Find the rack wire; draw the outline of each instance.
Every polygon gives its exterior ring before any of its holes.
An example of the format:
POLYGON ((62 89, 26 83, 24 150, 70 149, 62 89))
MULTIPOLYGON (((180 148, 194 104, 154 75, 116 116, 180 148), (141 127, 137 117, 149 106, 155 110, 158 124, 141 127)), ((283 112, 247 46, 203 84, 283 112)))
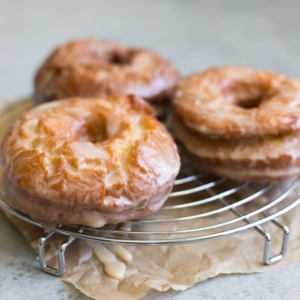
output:
POLYGON ((138 219, 129 221, 116 225, 107 225, 101 228, 92 228, 84 226, 59 224, 54 226, 42 225, 12 208, 8 204, 4 190, 0 188, 0 207, 15 216, 38 227, 44 228, 45 233, 38 243, 40 265, 45 272, 59 276, 65 272, 65 250, 76 238, 80 239, 105 243, 118 243, 128 245, 169 245, 202 242, 219 238, 223 238, 249 230, 253 229, 263 236, 265 243, 263 255, 263 262, 268 265, 279 262, 287 252, 289 239, 289 228, 278 220, 280 216, 288 212, 300 204, 300 198, 297 193, 292 193, 299 184, 300 176, 277 183, 262 183, 236 182, 223 177, 219 177, 207 171, 199 169, 195 163, 186 155, 179 145, 182 164, 180 173, 175 182, 173 190, 165 204, 157 213, 138 219), (47 265, 45 257, 45 243, 55 232, 67 238, 60 246, 58 250, 58 270, 47 265), (271 235, 262 225, 268 222, 274 224, 283 235, 280 253, 271 257, 271 245, 272 239, 271 235))

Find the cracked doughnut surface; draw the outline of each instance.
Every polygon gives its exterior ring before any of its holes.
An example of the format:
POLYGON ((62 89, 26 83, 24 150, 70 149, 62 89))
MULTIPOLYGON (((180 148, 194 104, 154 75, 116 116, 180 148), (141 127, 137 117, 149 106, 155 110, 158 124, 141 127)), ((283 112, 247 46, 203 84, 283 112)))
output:
POLYGON ((91 40, 83 40, 73 41, 58 47, 42 65, 38 71, 35 78, 35 99, 36 103, 41 103, 58 99, 77 96, 82 97, 95 97, 120 94, 133 94, 143 98, 157 105, 169 100, 173 95, 179 76, 177 71, 170 62, 150 50, 131 48, 117 43, 90 39, 91 40))
POLYGON ((81 224, 94 227, 100 227, 108 223, 116 223, 148 214, 158 210, 167 198, 179 169, 180 164, 176 146, 164 126, 153 118, 153 110, 145 101, 134 96, 115 96, 111 97, 89 99, 75 98, 51 102, 38 106, 23 114, 22 118, 15 123, 5 137, 1 147, 1 160, 4 167, 6 193, 15 208, 37 220, 52 223, 81 224))
POLYGON ((206 168, 217 174, 237 180, 265 181, 272 180, 278 180, 300 174, 300 141, 299 137, 300 125, 300 82, 278 74, 241 67, 215 67, 200 73, 195 73, 184 79, 179 84, 173 104, 175 114, 173 123, 175 134, 189 152, 206 168))

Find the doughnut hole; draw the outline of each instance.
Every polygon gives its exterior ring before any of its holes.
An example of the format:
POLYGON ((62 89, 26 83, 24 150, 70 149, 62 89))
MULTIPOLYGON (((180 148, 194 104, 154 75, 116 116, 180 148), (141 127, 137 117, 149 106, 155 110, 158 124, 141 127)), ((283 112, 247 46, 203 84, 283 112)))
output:
MULTIPOLYGON (((80 137, 79 141, 86 141, 94 143, 101 143, 119 134, 123 130, 128 129, 128 122, 125 122, 122 117, 118 118, 112 114, 109 118, 106 119, 99 115, 95 116, 89 120, 84 126, 84 130, 80 137)), ((140 118, 136 118, 137 123, 140 118)))
POLYGON ((83 142, 90 142, 95 144, 104 142, 109 139, 117 135, 129 125, 124 121, 122 117, 117 118, 112 114, 110 117, 106 118, 102 115, 98 113, 96 113, 88 117, 82 125, 82 127, 77 129, 79 131, 73 136, 77 136, 76 140, 83 142))
POLYGON ((103 121, 104 120, 102 120, 98 118, 91 122, 89 122, 86 124, 84 129, 85 129, 83 134, 81 135, 79 140, 82 141, 96 143, 101 143, 108 139, 108 137, 105 125, 103 121))
POLYGON ((111 49, 103 51, 85 53, 85 57, 80 57, 79 60, 83 65, 84 63, 85 68, 89 68, 94 69, 100 64, 100 65, 104 63, 104 64, 120 66, 124 66, 129 65, 132 61, 133 57, 136 55, 137 51, 125 48, 125 49, 121 48, 119 49, 111 49))
POLYGON ((269 85, 268 82, 259 81, 261 82, 248 82, 244 81, 232 80, 227 84, 222 87, 220 93, 225 97, 226 101, 234 105, 244 109, 253 109, 257 108, 266 100, 273 96, 277 91, 269 85))
MULTIPOLYGON (((86 115, 80 119, 80 117, 76 115, 71 117, 66 114, 64 116, 53 114, 44 119, 39 120, 38 124, 31 124, 31 122, 25 127, 27 135, 31 133, 36 130, 36 135, 42 134, 70 142, 75 141, 97 143, 101 143, 118 134, 122 129, 123 125, 123 117, 115 118, 113 115, 107 118, 104 116, 104 112, 94 112, 94 113, 86 115)), ((86 112, 82 112, 83 116, 86 112)))
POLYGON ((115 51, 111 53, 111 57, 109 58, 108 63, 115 65, 120 65, 120 66, 124 65, 128 65, 131 63, 136 51, 130 50, 126 50, 128 51, 115 51))

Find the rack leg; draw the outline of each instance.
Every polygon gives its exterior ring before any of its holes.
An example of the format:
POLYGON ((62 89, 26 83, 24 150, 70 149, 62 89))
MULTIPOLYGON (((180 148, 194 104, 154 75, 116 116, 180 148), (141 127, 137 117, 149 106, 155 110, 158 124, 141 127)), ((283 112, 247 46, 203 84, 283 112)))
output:
MULTIPOLYGON (((283 258, 287 251, 288 247, 290 232, 288 227, 276 219, 270 221, 275 225, 281 230, 283 231, 283 238, 282 242, 281 251, 280 253, 272 257, 271 256, 271 249, 272 239, 270 233, 265 230, 259 225, 254 227, 254 229, 262 235, 265 239, 265 245, 264 249, 263 260, 266 265, 270 265, 279 262, 283 258)), ((231 208, 230 210, 235 214, 238 216, 244 216, 244 215, 241 211, 236 208, 231 208)), ((249 224, 253 222, 251 218, 246 217, 244 221, 249 224)), ((227 201, 223 198, 219 199, 224 205, 228 205, 227 201)), ((269 214, 265 213, 266 217, 269 214)), ((210 190, 211 194, 212 193, 214 192, 210 190)))
POLYGON ((40 265, 43 271, 52 275, 58 276, 62 276, 65 272, 66 267, 65 266, 65 251, 69 245, 73 242, 75 238, 72 236, 68 237, 64 242, 62 242, 58 250, 58 269, 53 268, 47 265, 46 259, 45 256, 45 245, 46 241, 56 232, 53 230, 46 233, 39 239, 38 244, 39 259, 40 265))
POLYGON ((258 226, 255 228, 258 232, 264 236, 265 240, 265 245, 263 258, 265 264, 270 265, 280 261, 284 256, 287 252, 290 234, 289 229, 288 227, 280 222, 276 219, 275 219, 271 222, 275 225, 281 230, 283 231, 283 237, 281 249, 280 253, 272 257, 270 256, 272 241, 271 235, 260 226, 258 226))
MULTIPOLYGON (((280 253, 272 257, 271 256, 271 252, 272 238, 270 234, 270 233, 265 230, 259 225, 254 227, 254 229, 262 235, 265 239, 265 245, 264 249, 263 260, 266 265, 270 265, 279 262, 283 258, 287 251, 288 247, 290 232, 288 227, 276 219, 270 221, 275 225, 281 230, 283 231, 283 237, 281 249, 280 253)), ((239 216, 243 216, 243 212, 242 214, 237 208, 232 208, 231 211, 237 215, 239 216)), ((245 220, 244 221, 250 224, 253 221, 249 218, 245 218, 245 220)), ((220 201, 226 205, 228 205, 228 203, 223 199, 220 201)))
MULTIPOLYGON (((265 244, 264 249, 263 260, 266 265, 270 265, 279 262, 284 256, 287 252, 289 243, 290 231, 288 227, 282 223, 280 223, 277 218, 270 221, 275 225, 283 232, 283 237, 281 249, 280 253, 272 257, 271 256, 271 252, 272 238, 269 232, 265 230, 259 225, 253 228, 262 235, 265 239, 265 244)), ((240 217, 245 216, 240 210, 233 206, 230 210, 236 215, 240 217)), ((218 200, 225 206, 229 205, 227 201, 222 197, 218 200)), ((244 221, 249 224, 253 222, 251 218, 245 217, 244 221)), ((206 189, 212 196, 217 194, 210 188, 206 189)), ((201 184, 203 183, 199 180, 196 181, 201 184)), ((186 171, 182 173, 187 174, 186 171)), ((269 214, 263 213, 267 216, 269 214)))

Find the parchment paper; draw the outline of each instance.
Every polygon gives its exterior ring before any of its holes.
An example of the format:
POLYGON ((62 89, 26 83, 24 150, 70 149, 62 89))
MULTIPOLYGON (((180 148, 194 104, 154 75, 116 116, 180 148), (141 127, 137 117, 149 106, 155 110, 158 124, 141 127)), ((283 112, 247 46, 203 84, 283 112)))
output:
MULTIPOLYGON (((144 296, 151 287, 162 292, 171 288, 175 290, 184 290, 192 286, 196 283, 218 275, 242 273, 263 272, 281 268, 295 261, 300 259, 300 206, 280 218, 291 229, 291 236, 288 253, 281 262, 270 266, 264 266, 263 261, 264 238, 253 229, 233 236, 205 242, 193 244, 169 246, 135 246, 125 247, 133 254, 133 260, 127 264, 127 270, 125 276, 122 280, 113 279, 104 273, 103 266, 93 254, 91 249, 82 240, 75 240, 66 251, 66 258, 67 272, 60 278, 66 282, 72 284, 85 294, 95 299, 138 299, 144 296)), ((43 230, 18 219, 6 213, 7 218, 13 223, 29 242, 33 249, 37 251, 37 242, 43 233, 43 230)), ((272 248, 273 254, 279 254, 282 240, 282 233, 273 225, 269 223, 263 226, 272 234, 272 248)), ((58 236, 50 240, 46 249, 48 264, 55 267, 57 250, 62 238, 58 236)), ((221 218, 215 220, 211 218, 203 221, 203 226, 226 220, 221 218)), ((189 226, 199 226, 193 220, 189 226)), ((293 196, 300 193, 298 187, 293 196)), ((262 202, 268 199, 261 199, 262 202)))
MULTIPOLYGON (((291 235, 288 253, 281 262, 270 266, 264 266, 263 261, 264 238, 254 230, 249 230, 243 233, 228 237, 206 242, 193 244, 168 246, 135 246, 125 247, 133 254, 133 260, 127 264, 127 270, 125 276, 122 280, 113 279, 104 273, 102 264, 98 260, 84 241, 77 240, 70 245, 66 253, 67 272, 60 279, 71 284, 87 295, 95 299, 138 299, 144 296, 151 287, 162 292, 171 288, 175 290, 184 290, 203 280, 225 274, 247 273, 271 271, 285 266, 300 259, 300 217, 300 207, 299 207, 280 218, 284 223, 290 227, 291 235)), ((10 221, 16 226, 29 242, 33 249, 37 250, 37 240, 43 234, 42 230, 7 214, 10 221)), ((272 248, 273 254, 279 253, 282 235, 274 226, 268 224, 264 226, 272 233, 272 248)), ((55 257, 61 238, 55 238, 48 244, 47 257, 49 265, 55 265, 55 257)))

